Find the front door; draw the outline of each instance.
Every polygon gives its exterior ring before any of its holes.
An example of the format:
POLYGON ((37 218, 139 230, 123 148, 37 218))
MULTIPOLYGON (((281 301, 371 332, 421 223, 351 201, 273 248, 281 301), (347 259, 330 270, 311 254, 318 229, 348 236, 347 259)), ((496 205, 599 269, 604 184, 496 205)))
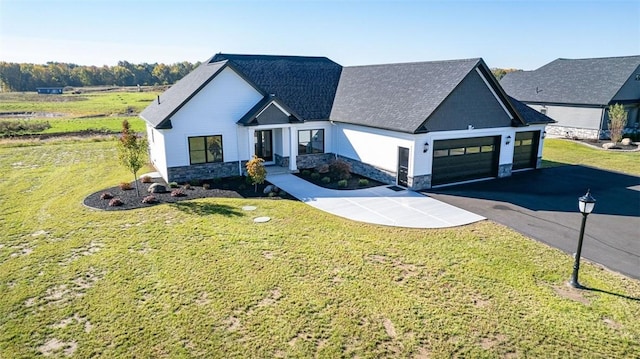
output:
POLYGON ((408 174, 409 152, 409 148, 399 147, 398 150, 398 158, 397 181, 398 186, 408 187, 408 174))
POLYGON ((273 162, 272 130, 259 130, 255 132, 254 138, 255 148, 255 155, 263 159, 267 163, 273 162))

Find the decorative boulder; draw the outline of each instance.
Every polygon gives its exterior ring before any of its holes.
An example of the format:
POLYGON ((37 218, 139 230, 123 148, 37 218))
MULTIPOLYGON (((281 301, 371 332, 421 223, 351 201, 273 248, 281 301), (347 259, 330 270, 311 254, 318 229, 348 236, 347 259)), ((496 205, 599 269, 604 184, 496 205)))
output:
POLYGON ((150 185, 148 189, 148 192, 151 193, 162 193, 166 192, 166 188, 165 186, 158 183, 153 183, 155 184, 150 185))
POLYGON ((606 143, 602 144, 602 148, 607 149, 607 150, 615 147, 615 143, 611 142, 610 143, 606 143))
POLYGON ((621 144, 625 146, 631 145, 632 143, 631 139, 629 138, 624 138, 623 140, 622 138, 621 144))
POLYGON ((267 194, 273 191, 274 191, 275 186, 272 185, 268 185, 264 188, 263 193, 266 194, 267 194))

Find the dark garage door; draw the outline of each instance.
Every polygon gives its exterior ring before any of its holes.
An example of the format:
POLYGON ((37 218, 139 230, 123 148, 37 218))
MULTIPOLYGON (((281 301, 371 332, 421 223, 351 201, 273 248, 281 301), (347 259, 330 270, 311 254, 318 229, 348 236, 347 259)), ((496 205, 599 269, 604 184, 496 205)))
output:
POLYGON ((531 131, 527 132, 517 132, 515 138, 514 147, 513 170, 532 168, 536 168, 539 142, 540 135, 540 131, 531 131))
POLYGON ((433 161, 432 172, 432 185, 436 185, 497 176, 498 168, 500 145, 500 136, 492 136, 490 137, 482 137, 434 141, 433 161))

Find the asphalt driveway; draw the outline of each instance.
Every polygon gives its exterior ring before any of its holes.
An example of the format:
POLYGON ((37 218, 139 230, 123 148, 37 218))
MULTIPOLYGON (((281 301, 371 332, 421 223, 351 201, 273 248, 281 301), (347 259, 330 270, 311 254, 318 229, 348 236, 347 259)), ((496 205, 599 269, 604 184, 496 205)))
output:
MULTIPOLYGON (((593 213, 588 216, 582 252, 582 257, 634 278, 640 279, 640 177, 581 166, 562 166, 532 171, 519 172, 508 178, 479 182, 429 190, 427 194, 439 200, 483 216, 510 227, 523 234, 572 254, 576 252, 582 215, 578 212, 578 199, 589 189, 597 201, 593 213)), ((572 268, 567 268, 568 278, 572 268)))

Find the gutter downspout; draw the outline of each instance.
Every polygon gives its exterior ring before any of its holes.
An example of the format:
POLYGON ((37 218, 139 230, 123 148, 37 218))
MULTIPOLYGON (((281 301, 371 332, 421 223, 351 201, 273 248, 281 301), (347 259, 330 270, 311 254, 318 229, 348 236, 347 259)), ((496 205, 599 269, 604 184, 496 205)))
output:
POLYGON ((597 135, 596 140, 600 140, 600 136, 603 131, 603 126, 605 115, 606 110, 606 106, 602 108, 601 118, 597 135))

